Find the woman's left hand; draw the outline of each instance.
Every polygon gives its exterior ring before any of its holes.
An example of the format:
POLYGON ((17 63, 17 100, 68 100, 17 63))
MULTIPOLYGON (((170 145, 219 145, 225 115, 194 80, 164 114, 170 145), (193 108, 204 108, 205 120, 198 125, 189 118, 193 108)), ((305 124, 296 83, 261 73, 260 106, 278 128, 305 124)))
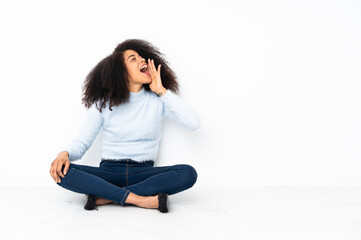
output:
POLYGON ((166 91, 167 90, 163 87, 161 79, 161 66, 159 63, 158 67, 158 71, 156 68, 153 60, 148 59, 148 70, 150 74, 152 81, 149 85, 150 89, 155 93, 158 95, 164 95, 166 91))

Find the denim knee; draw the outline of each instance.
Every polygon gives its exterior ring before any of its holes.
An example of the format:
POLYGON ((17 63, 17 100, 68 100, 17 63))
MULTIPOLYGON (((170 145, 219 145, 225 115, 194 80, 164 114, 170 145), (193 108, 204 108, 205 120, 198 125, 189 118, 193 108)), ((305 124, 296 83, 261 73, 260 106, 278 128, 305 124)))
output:
POLYGON ((181 164, 177 166, 184 172, 184 175, 182 183, 188 188, 192 187, 195 183, 197 180, 197 175, 198 177, 196 170, 192 166, 185 164, 181 164))
MULTIPOLYGON (((72 168, 72 164, 71 162, 69 168, 67 172, 64 176, 64 178, 60 176, 59 175, 61 182, 56 184, 58 184, 58 185, 62 186, 63 182, 65 182, 69 183, 69 181, 67 177, 68 175, 72 173, 73 169, 72 168)), ((65 166, 66 165, 62 166, 61 172, 64 173, 64 170, 65 166)))

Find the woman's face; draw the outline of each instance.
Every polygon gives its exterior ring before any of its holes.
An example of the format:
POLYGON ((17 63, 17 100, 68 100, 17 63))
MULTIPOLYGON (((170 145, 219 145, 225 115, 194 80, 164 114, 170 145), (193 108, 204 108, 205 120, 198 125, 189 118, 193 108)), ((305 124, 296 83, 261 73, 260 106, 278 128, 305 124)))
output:
POLYGON ((135 51, 131 50, 126 50, 123 55, 124 57, 124 62, 126 66, 128 75, 128 79, 129 83, 134 85, 134 84, 138 85, 147 84, 151 82, 151 77, 147 67, 147 61, 142 57, 135 51), (144 69, 142 66, 146 66, 144 69))

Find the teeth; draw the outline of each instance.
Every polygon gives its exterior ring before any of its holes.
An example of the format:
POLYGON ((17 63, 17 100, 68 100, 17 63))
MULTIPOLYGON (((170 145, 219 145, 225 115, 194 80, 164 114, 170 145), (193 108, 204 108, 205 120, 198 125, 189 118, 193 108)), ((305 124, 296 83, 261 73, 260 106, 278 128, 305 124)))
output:
POLYGON ((142 71, 143 70, 147 69, 147 65, 143 65, 145 66, 142 66, 140 70, 142 71))

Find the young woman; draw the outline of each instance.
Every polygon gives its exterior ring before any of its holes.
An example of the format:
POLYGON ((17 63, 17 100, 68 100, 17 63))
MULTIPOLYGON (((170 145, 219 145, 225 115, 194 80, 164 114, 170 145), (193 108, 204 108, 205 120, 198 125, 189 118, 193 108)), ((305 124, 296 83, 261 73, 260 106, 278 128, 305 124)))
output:
POLYGON ((192 166, 184 164, 170 166, 154 167, 154 162, 157 156, 161 134, 162 120, 164 116, 190 130, 196 130, 200 124, 199 116, 175 95, 178 91, 178 85, 175 74, 169 67, 159 50, 147 41, 135 39, 128 39, 117 46, 112 54, 100 61, 91 71, 86 78, 83 87, 83 95, 82 102, 88 109, 83 123, 75 139, 61 152, 51 164, 50 173, 55 182, 62 187, 74 192, 86 194, 88 199, 84 208, 88 210, 97 209, 96 206, 111 203, 116 203, 122 206, 129 204, 145 208, 157 209, 161 212, 168 212, 168 196, 191 188, 197 180, 197 172, 192 166), (74 164, 73 161, 80 159, 92 144, 101 127, 103 129, 102 158, 98 167, 74 164))

